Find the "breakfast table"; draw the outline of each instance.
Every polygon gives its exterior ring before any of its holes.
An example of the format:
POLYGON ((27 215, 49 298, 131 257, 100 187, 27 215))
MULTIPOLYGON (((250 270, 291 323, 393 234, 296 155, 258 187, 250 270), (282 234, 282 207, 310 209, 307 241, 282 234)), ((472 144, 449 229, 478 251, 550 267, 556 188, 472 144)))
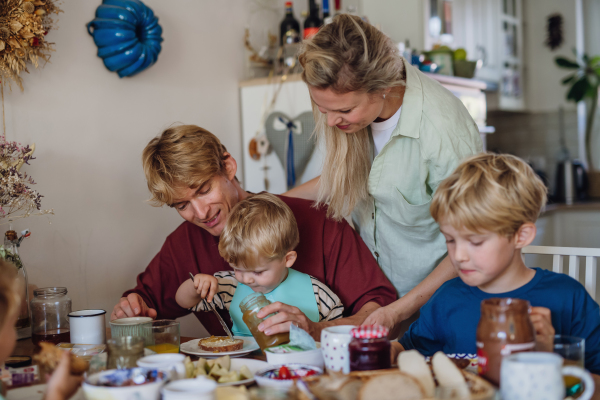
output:
MULTIPOLYGON (((17 342, 13 355, 32 356, 36 353, 36 349, 31 339, 22 339, 17 342)), ((15 389, 9 389, 7 396, 7 400, 18 400, 32 398, 23 394, 24 392, 22 387, 15 389)), ((266 356, 262 351, 257 350, 243 357, 257 360, 266 361, 266 356)), ((596 389, 592 399, 595 400, 600 400, 600 375, 592 375, 595 383, 596 389)), ((71 400, 85 400, 82 390, 79 390, 75 396, 73 396, 71 400)), ((182 344, 197 338, 189 337, 181 337, 180 340, 182 344)), ((43 395, 41 388, 37 394, 39 399, 41 399, 43 395)), ((193 361, 198 359, 198 356, 190 355, 190 357, 193 361)), ((107 338, 110 338, 110 329, 107 329, 107 338)), ((41 383, 45 383, 44 377, 40 375, 41 383)))

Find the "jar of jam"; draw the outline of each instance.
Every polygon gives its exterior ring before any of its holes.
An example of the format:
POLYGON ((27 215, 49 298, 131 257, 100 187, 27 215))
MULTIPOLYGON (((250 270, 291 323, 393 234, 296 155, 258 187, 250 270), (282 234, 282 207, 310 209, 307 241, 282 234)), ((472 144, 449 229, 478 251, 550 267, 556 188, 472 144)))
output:
POLYGON ((535 331, 529 316, 531 308, 529 301, 510 298, 490 298, 481 302, 481 315, 476 334, 476 340, 478 360, 478 374, 498 386, 500 382, 500 369, 502 358, 511 354, 526 351, 533 351, 535 346, 535 331))
POLYGON ((364 371, 382 369, 386 369, 391 367, 391 355, 390 351, 391 347, 390 343, 387 337, 389 330, 383 326, 375 325, 363 326, 353 328, 350 332, 352 339, 349 345, 350 371, 364 371))
POLYGON ((289 337, 289 333, 280 333, 272 335, 266 335, 265 333, 258 330, 258 326, 262 321, 276 314, 271 314, 262 319, 257 316, 258 312, 264 307, 272 303, 261 293, 255 292, 245 297, 241 302, 239 306, 243 314, 242 318, 245 323, 260 347, 262 351, 269 347, 270 347, 288 343, 290 341, 289 337))

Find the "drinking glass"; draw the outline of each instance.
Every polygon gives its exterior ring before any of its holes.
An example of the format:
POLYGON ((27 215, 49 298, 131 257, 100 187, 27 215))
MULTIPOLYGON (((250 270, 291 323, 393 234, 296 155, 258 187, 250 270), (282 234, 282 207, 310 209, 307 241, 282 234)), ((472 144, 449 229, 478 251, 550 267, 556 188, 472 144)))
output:
POLYGON ((180 347, 180 323, 173 320, 156 320, 151 322, 153 323, 143 328, 151 330, 151 335, 143 335, 146 337, 151 337, 151 343, 145 347, 158 353, 179 353, 180 347))
POLYGON ((123 336, 116 338, 107 340, 107 369, 118 369, 133 368, 137 367, 137 360, 144 356, 144 340, 142 337, 130 336, 123 336))
MULTIPOLYGON (((564 366, 576 366, 584 369, 585 357, 585 339, 573 336, 559 335, 555 335, 554 340, 554 347, 553 352, 561 356, 564 360, 564 366)), ((580 379, 573 376, 565 376, 564 380, 567 396, 572 396, 578 393, 582 388, 582 384, 580 379)))

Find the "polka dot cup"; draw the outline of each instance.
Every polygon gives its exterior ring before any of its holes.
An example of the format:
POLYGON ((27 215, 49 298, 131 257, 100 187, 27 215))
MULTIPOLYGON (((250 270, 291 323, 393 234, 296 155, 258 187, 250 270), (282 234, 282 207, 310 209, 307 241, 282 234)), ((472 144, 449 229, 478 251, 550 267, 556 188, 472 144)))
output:
POLYGON ((325 328, 321 333, 321 346, 325 363, 326 369, 333 371, 341 371, 344 373, 350 373, 349 358, 349 353, 348 346, 352 338, 350 334, 350 330, 355 327, 351 325, 344 325, 325 328))

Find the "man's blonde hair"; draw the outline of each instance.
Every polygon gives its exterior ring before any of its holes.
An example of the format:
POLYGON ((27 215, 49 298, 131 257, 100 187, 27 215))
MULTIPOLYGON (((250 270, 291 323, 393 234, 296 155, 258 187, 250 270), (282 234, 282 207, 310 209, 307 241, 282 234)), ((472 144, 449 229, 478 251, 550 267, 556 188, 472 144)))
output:
MULTIPOLYGON (((403 60, 392 40, 376 28, 358 18, 344 13, 333 18, 332 22, 322 27, 312 39, 304 41, 299 56, 299 61, 303 68, 301 76, 306 85, 320 89, 330 89, 335 93, 360 92, 375 95, 381 94, 385 89, 406 85, 406 73, 403 60)), ((315 132, 319 141, 324 141, 327 152, 320 180, 318 199, 318 204, 328 204, 327 215, 339 220, 351 213, 355 206, 368 197, 367 183, 371 165, 370 143, 368 126, 354 133, 347 134, 336 127, 328 127, 326 114, 322 114, 313 102, 313 112, 316 123, 315 132)))
POLYGON ((224 170, 224 163, 228 156, 225 147, 215 135, 200 127, 193 125, 180 125, 168 128, 159 136, 151 140, 144 150, 142 155, 143 167, 149 189, 151 193, 151 203, 156 206, 169 205, 173 204, 177 191, 183 189, 200 187, 206 182, 224 170))
POLYGON ((266 193, 251 196, 241 201, 232 208, 219 242, 219 253, 227 262, 241 268, 254 269, 258 264, 260 257, 270 261, 283 258, 287 252, 294 250, 299 242, 299 233, 295 217, 290 208, 280 199, 274 195, 266 193))
POLYGON ((443 181, 435 192, 430 208, 431 215, 438 222, 443 221, 456 228, 463 228, 476 233, 487 231, 510 237, 514 235, 524 223, 536 221, 547 200, 547 190, 544 184, 529 165, 513 155, 484 153, 465 159, 452 174, 443 181))
POLYGON ((1 258, 0 259, 0 329, 2 329, 9 319, 19 312, 22 300, 20 293, 24 286, 24 281, 17 277, 17 267, 1 258))

